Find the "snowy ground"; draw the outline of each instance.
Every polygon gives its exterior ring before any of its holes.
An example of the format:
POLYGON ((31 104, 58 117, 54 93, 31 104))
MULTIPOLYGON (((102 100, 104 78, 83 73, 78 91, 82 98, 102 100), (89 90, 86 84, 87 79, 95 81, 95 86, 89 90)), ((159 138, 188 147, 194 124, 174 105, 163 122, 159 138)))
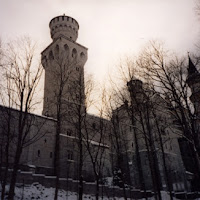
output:
MULTIPOLYGON (((15 192, 15 200, 53 200, 55 189, 56 188, 46 188, 41 185, 42 184, 36 183, 31 184, 33 185, 23 187, 19 185, 17 185, 15 192)), ((58 199, 61 200, 77 200, 77 194, 72 192, 61 190, 60 190, 58 195, 58 199)), ((95 197, 91 195, 85 195, 84 193, 83 198, 85 200, 95 200, 95 197)), ((162 199, 165 200, 171 200, 166 192, 162 192, 162 199)), ((114 198, 103 197, 103 200, 122 200, 125 198, 118 198, 114 197, 114 198)), ((154 198, 149 198, 149 200, 154 200, 154 198)), ((8 192, 8 186, 6 189, 7 189, 8 192)), ((102 198, 99 199, 102 200, 102 198)), ((173 199, 176 200, 176 198, 173 199)), ((140 199, 143 200, 145 199, 140 199)))

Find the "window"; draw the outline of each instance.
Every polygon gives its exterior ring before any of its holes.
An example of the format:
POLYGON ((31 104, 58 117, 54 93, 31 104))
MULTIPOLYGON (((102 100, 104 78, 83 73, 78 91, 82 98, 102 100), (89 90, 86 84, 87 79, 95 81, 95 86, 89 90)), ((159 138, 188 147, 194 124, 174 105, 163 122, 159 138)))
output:
POLYGON ((83 59, 85 56, 86 55, 82 52, 81 51, 80 57, 83 59))
POLYGON ((77 50, 74 48, 72 51, 72 58, 76 58, 77 56, 77 50))
POLYGON ((52 60, 54 59, 54 56, 52 51, 50 51, 49 54, 49 59, 52 60))
POLYGON ((40 150, 38 150, 38 157, 40 157, 40 150))
POLYGON ((68 150, 67 153, 67 159, 69 160, 73 160, 73 152, 70 150, 68 150))
POLYGON ((96 124, 94 122, 92 125, 93 129, 96 129, 96 124))
POLYGON ((69 48, 67 44, 64 45, 65 53, 66 57, 70 56, 69 55, 69 48))
POLYGON ((76 99, 79 100, 79 94, 76 94, 76 99))
POLYGON ((46 111, 45 114, 47 116, 49 116, 48 111, 46 111))
POLYGON ((79 71, 79 67, 76 67, 76 71, 79 71))
POLYGON ((60 46, 56 45, 55 50, 55 56, 57 60, 59 57, 59 47, 60 46))
POLYGON ((50 153, 50 158, 54 157, 53 156, 53 153, 51 151, 50 153))
POLYGON ((48 142, 47 141, 46 137, 44 140, 44 143, 48 142))
POLYGON ((42 57, 42 61, 46 63, 47 62, 47 58, 48 57, 44 56, 42 57))
POLYGON ((70 129, 67 130, 67 135, 70 136, 72 136, 72 130, 70 129))

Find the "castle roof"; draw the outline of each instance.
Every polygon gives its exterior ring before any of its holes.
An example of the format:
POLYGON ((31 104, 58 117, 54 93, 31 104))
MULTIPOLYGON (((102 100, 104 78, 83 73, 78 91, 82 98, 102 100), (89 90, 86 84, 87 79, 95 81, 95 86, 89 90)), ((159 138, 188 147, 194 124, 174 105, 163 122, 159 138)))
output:
POLYGON ((188 56, 189 61, 188 68, 188 76, 194 75, 195 74, 199 74, 199 72, 197 70, 190 57, 188 56))
POLYGON ((200 74, 194 64, 189 56, 188 57, 189 61, 188 66, 188 70, 187 83, 190 85, 194 83, 195 82, 200 80, 200 74))

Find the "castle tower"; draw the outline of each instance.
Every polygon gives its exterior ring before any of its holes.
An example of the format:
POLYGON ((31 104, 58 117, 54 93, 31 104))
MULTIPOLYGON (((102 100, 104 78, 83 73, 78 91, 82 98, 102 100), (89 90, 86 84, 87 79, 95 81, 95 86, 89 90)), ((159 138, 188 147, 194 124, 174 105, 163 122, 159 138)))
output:
POLYGON ((143 82, 140 80, 135 78, 133 79, 128 82, 127 83, 128 90, 130 94, 132 104, 136 106, 136 107, 140 104, 142 104, 144 99, 144 95, 143 82))
POLYGON ((56 112, 59 96, 62 104, 65 104, 65 107, 70 107, 69 104, 73 102, 74 103, 82 104, 84 106, 85 101, 84 90, 84 65, 87 60, 87 48, 77 43, 76 41, 78 34, 79 25, 77 21, 71 17, 63 15, 64 16, 58 16, 52 19, 49 24, 52 42, 42 53, 42 64, 44 68, 45 72, 44 97, 43 111, 43 115, 50 116, 56 118, 56 112))
POLYGON ((192 93, 190 97, 190 99, 192 102, 194 106, 195 111, 197 118, 199 118, 200 120, 200 74, 189 57, 188 74, 187 80, 187 84, 188 84, 190 88, 192 93))
MULTIPOLYGON (((190 99, 194 106, 195 120, 195 126, 196 134, 192 137, 196 137, 194 139, 197 145, 198 144, 199 146, 200 142, 200 133, 199 135, 200 127, 200 74, 191 60, 189 56, 188 74, 187 80, 186 80, 189 87, 190 87, 191 91, 192 95, 191 93, 190 99)), ((197 149, 198 152, 200 152, 200 149, 197 149)))

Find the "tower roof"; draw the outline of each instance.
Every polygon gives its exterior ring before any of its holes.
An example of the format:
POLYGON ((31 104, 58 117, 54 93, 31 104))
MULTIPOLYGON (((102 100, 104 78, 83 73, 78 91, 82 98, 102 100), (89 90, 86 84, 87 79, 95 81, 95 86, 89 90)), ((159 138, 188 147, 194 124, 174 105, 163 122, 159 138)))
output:
POLYGON ((189 61, 188 66, 188 73, 187 80, 186 80, 190 87, 191 86, 196 82, 199 82, 200 80, 200 74, 193 63, 190 57, 188 56, 189 61))
POLYGON ((188 57, 189 61, 188 68, 188 76, 191 76, 195 74, 199 74, 199 73, 196 68, 191 59, 189 55, 188 57))

